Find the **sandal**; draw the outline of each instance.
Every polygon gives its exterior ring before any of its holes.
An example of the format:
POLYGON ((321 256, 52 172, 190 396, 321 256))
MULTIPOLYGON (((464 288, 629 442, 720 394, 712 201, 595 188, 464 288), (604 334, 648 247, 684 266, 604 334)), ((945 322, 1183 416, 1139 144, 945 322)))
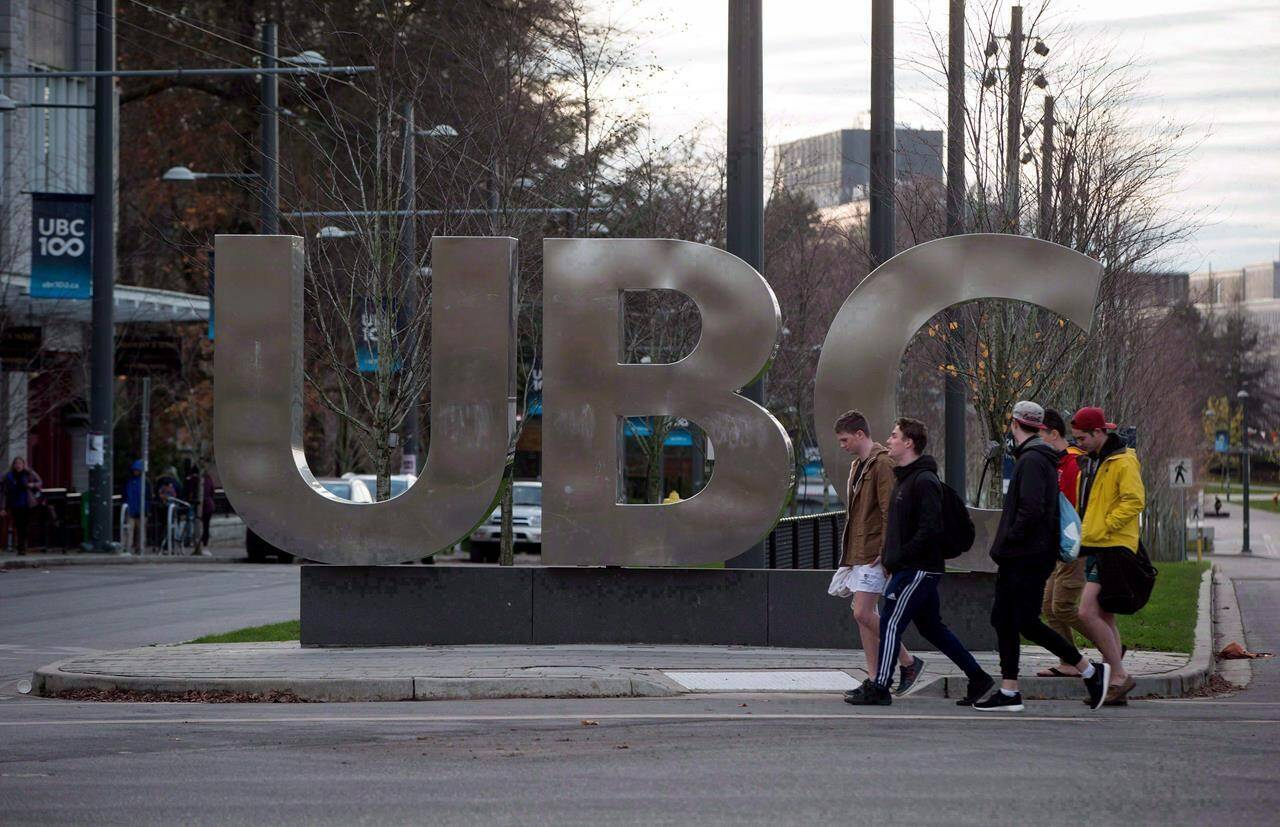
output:
POLYGON ((1132 676, 1128 676, 1125 682, 1121 684, 1113 684, 1108 689, 1106 700, 1104 702, 1103 706, 1127 706, 1127 695, 1136 685, 1136 681, 1132 676))
POLYGON ((1063 671, 1057 667, 1051 667, 1037 672, 1037 677, 1079 678, 1081 674, 1067 672, 1063 671))

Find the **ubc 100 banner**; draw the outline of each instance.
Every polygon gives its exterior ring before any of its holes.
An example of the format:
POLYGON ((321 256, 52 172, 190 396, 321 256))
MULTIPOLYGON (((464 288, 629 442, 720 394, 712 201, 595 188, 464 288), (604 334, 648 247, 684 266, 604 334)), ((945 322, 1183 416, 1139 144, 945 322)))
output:
POLYGON ((39 298, 84 300, 92 297, 91 249, 92 231, 91 219, 93 195, 85 194, 32 193, 31 297, 39 298))

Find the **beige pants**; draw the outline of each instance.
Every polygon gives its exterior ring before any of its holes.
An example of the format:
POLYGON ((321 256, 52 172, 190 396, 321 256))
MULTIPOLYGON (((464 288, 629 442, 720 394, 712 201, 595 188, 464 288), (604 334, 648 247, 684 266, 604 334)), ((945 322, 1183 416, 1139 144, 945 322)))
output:
POLYGON ((1059 562, 1046 583, 1041 612, 1045 623, 1070 643, 1073 639, 1072 632, 1073 628, 1085 635, 1085 628, 1080 622, 1078 612, 1085 583, 1085 558, 1079 558, 1071 563, 1059 562))

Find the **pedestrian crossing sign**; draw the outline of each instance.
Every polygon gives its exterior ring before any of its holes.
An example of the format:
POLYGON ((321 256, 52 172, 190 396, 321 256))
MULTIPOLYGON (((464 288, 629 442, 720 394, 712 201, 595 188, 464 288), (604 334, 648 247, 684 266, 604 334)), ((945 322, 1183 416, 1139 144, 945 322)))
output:
POLYGON ((1187 457, 1169 460, 1169 483, 1171 488, 1189 488, 1194 485, 1192 460, 1187 457))

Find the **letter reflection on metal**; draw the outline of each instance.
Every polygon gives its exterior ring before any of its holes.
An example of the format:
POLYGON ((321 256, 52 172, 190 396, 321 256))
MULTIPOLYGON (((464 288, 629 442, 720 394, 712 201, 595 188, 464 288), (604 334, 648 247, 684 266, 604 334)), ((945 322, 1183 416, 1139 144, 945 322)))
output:
POLYGON ((735 392, 763 374, 775 351, 781 311, 770 287, 753 268, 730 254, 705 245, 673 240, 554 239, 544 241, 544 515, 543 558, 550 565, 678 565, 720 562, 741 553, 769 533, 784 506, 793 481, 791 446, 784 427, 763 408, 735 392), (702 428, 712 443, 716 458, 712 477, 702 491, 677 504, 619 504, 619 454, 625 417, 684 416, 702 428), (623 364, 620 325, 622 290, 677 290, 692 299, 702 316, 701 338, 691 355, 673 364, 623 364))
MULTIPOLYGON (((868 418, 878 440, 884 440, 897 416, 897 385, 902 357, 912 337, 930 318, 950 306, 979 299, 1007 299, 1032 303, 1047 309, 1089 332, 1103 267, 1087 256, 1043 240, 1005 234, 970 234, 945 238, 912 247, 881 265, 853 290, 836 316, 822 347, 815 385, 814 418, 825 469, 831 481, 847 478, 849 459, 840 449, 830 425, 848 409, 860 409, 868 418)), ((1000 512, 970 508, 978 534, 972 550, 954 562, 959 567, 982 570, 994 568, 987 553, 1000 512)))
POLYGON ((215 356, 215 442, 220 476, 232 505, 254 531, 270 543, 299 556, 328 563, 360 565, 396 563, 430 554, 455 543, 488 516, 496 502, 513 432, 515 238, 436 238, 433 243, 432 375, 431 443, 423 475, 400 497, 373 504, 357 504, 335 497, 322 488, 308 468, 303 450, 303 241, 295 236, 223 236, 216 237, 218 341, 215 356))

